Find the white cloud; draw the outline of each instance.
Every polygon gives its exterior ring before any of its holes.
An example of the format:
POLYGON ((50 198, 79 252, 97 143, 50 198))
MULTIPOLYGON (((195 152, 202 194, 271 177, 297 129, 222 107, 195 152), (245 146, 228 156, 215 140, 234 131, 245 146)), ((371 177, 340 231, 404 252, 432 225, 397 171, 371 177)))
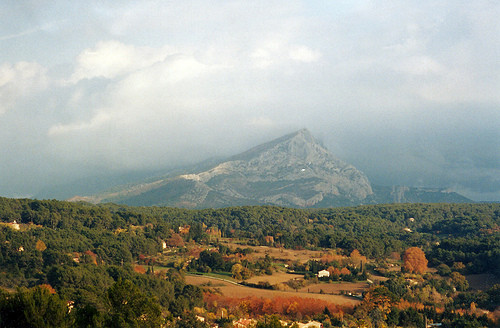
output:
POLYGON ((444 69, 436 60, 427 56, 411 56, 410 58, 405 58, 397 65, 397 69, 402 72, 412 75, 422 76, 427 75, 443 73, 444 69))
POLYGON ((129 73, 136 70, 150 66, 155 63, 161 61, 168 55, 174 53, 168 46, 158 49, 143 47, 136 47, 132 45, 127 45, 117 41, 98 42, 95 48, 85 50, 77 57, 77 66, 69 81, 75 83, 83 79, 89 79, 102 77, 103 78, 111 79, 121 75, 129 73))
POLYGON ((276 36, 258 47, 250 53, 250 57, 253 62, 255 67, 264 69, 279 65, 285 64, 289 61, 307 63, 311 63, 317 61, 321 56, 320 52, 303 45, 293 45, 281 40, 281 37, 276 36))
MULTIPOLYGON (((200 49, 194 54, 186 53, 172 53, 168 47, 155 48, 143 48, 125 44, 115 41, 101 42, 94 48, 84 50, 78 57, 78 64, 70 80, 74 82, 95 77, 107 77, 106 87, 98 90, 101 107, 93 108, 84 107, 82 103, 89 95, 80 89, 74 92, 67 104, 76 110, 93 111, 94 115, 76 115, 73 122, 53 124, 48 133, 53 138, 73 133, 83 134, 104 127, 106 123, 113 122, 113 127, 119 134, 121 130, 144 124, 155 125, 162 121, 173 129, 179 128, 175 120, 193 126, 223 120, 228 115, 234 115, 241 118, 241 124, 247 121, 244 117, 251 109, 269 101, 274 102, 272 91, 267 85, 272 86, 284 78, 281 74, 288 71, 285 67, 296 62, 307 64, 318 60, 322 54, 305 46, 291 44, 277 39, 265 43, 261 56, 256 55, 260 50, 243 52, 238 48, 231 49, 232 53, 224 53, 231 60, 215 60, 212 47, 206 50, 200 49), (261 83, 254 79, 262 74, 262 70, 268 65, 275 75, 266 77, 261 83)), ((270 119, 263 120, 251 121, 251 125, 269 125, 270 119)))
MULTIPOLYGON (((141 63, 140 67, 121 65, 107 76, 117 76, 106 83, 106 87, 98 90, 100 107, 94 108, 88 108, 84 106, 86 100, 84 94, 89 98, 88 92, 82 92, 83 84, 72 94, 67 103, 75 113, 75 119, 67 123, 55 123, 48 130, 48 136, 55 140, 68 137, 80 139, 89 134, 100 136, 108 135, 110 138, 102 141, 111 148, 115 145, 113 139, 119 135, 122 141, 127 140, 134 141, 134 131, 138 131, 137 127, 142 125, 157 128, 159 122, 166 123, 165 127, 178 128, 178 122, 185 117, 189 121, 196 121, 197 116, 203 117, 205 112, 209 110, 210 96, 206 94, 214 87, 209 84, 210 77, 220 69, 215 65, 210 66, 202 63, 191 55, 183 55, 179 54, 168 56, 159 61, 150 60, 149 53, 135 58, 141 63), (94 112, 90 116, 86 112, 94 112)), ((135 47, 127 45, 128 53, 139 53, 135 47)), ((151 130, 150 134, 155 134, 158 130, 151 130)))
POLYGON ((302 62, 309 63, 317 61, 321 57, 321 53, 318 51, 313 50, 305 46, 296 46, 291 48, 289 51, 289 55, 291 59, 297 61, 302 62))
POLYGON ((0 114, 4 113, 15 105, 16 101, 23 97, 28 97, 31 93, 39 91, 47 87, 49 82, 46 73, 46 69, 37 63, 29 62, 19 62, 13 65, 6 63, 0 66, 0 114))

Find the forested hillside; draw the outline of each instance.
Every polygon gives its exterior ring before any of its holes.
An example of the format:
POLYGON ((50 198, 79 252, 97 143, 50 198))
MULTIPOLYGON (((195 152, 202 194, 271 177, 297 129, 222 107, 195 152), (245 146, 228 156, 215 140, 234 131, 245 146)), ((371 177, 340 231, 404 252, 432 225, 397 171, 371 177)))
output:
MULTIPOLYGON (((273 236, 275 240, 287 248, 309 247, 341 248, 348 252, 357 249, 367 256, 377 258, 401 251, 410 246, 418 246, 424 249, 432 264, 463 262, 470 272, 499 272, 500 240, 500 204, 396 204, 308 210, 265 206, 232 207, 219 209, 192 210, 162 207, 129 207, 111 204, 96 205, 48 200, 44 201, 0 198, 0 218, 4 223, 16 221, 28 225, 26 231, 16 231, 3 227, 1 239, 10 241, 8 249, 24 246, 23 258, 36 248, 36 241, 41 240, 46 244, 48 252, 94 252, 100 260, 108 264, 129 263, 140 254, 153 254, 161 250, 160 239, 166 240, 179 226, 191 225, 190 238, 200 242, 206 235, 205 228, 218 228, 222 237, 249 238, 256 244, 265 244, 265 236, 273 236)), ((2 243, 4 251, 7 247, 2 243)))
MULTIPOLYGON (((266 206, 195 210, 159 207, 129 207, 112 204, 96 205, 48 200, 12 199, 0 198, 0 285, 6 288, 46 286, 48 291, 58 293, 53 295, 42 290, 21 290, 24 300, 35 297, 51 297, 74 302, 73 321, 67 324, 84 326, 114 322, 134 322, 146 318, 154 326, 158 321, 184 315, 203 302, 200 288, 183 284, 183 275, 173 268, 162 274, 156 274, 153 262, 145 266, 151 274, 139 274, 133 266, 146 257, 152 257, 162 251, 165 241, 173 237, 180 227, 189 226, 189 231, 183 237, 186 242, 217 243, 207 231, 218 231, 221 238, 232 238, 246 241, 248 245, 265 245, 271 235, 276 245, 294 249, 336 249, 348 255, 355 250, 372 259, 381 259, 414 246, 422 248, 431 266, 445 265, 449 267, 461 265, 462 273, 500 273, 500 204, 401 204, 306 210, 266 206), (142 301, 146 308, 133 310, 121 308, 117 299, 124 296, 119 293, 128 293, 142 301)), ((18 305, 23 303, 21 296, 18 305)))

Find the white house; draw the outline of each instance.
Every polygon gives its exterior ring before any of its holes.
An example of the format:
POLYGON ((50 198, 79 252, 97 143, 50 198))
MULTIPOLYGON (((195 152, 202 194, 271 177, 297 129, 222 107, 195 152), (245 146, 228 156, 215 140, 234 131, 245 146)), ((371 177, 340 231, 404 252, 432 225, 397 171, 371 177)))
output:
POLYGON ((330 275, 329 271, 325 270, 322 270, 318 272, 318 278, 325 277, 329 277, 330 275))
POLYGON ((10 227, 15 230, 20 230, 20 226, 16 221, 15 219, 11 224, 10 222, 10 227))

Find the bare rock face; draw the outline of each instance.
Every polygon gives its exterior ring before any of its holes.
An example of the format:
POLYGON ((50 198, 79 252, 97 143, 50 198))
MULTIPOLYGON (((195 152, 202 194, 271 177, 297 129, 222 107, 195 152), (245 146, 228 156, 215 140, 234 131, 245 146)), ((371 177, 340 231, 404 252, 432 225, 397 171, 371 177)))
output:
POLYGON ((370 183, 365 175, 354 167, 336 158, 304 129, 261 145, 235 156, 205 171, 181 175, 174 178, 160 180, 153 186, 143 192, 137 191, 116 199, 105 199, 132 205, 163 205, 198 208, 243 205, 273 205, 299 207, 322 207, 359 204, 373 193, 370 183))

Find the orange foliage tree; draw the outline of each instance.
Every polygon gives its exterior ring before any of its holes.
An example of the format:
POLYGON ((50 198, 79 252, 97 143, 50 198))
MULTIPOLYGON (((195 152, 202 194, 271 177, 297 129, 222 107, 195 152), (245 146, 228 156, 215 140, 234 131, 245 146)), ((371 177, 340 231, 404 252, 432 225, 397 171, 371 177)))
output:
POLYGON ((184 241, 180 235, 176 233, 173 233, 170 238, 167 239, 166 243, 168 246, 175 247, 181 247, 185 246, 184 241))
POLYGON ((425 254, 420 248, 416 247, 411 247, 406 250, 403 255, 403 270, 407 272, 414 273, 423 273, 426 271, 428 262, 425 256, 425 254))
POLYGON ((327 308, 329 312, 340 316, 347 312, 352 312, 352 307, 344 305, 338 305, 322 300, 309 298, 289 297, 260 298, 256 297, 234 298, 208 292, 204 294, 204 300, 208 310, 216 312, 218 309, 223 308, 234 314, 255 316, 262 315, 277 314, 293 318, 302 318, 306 316, 313 316, 322 313, 327 308))
POLYGON ((36 243, 36 250, 43 252, 43 251, 47 249, 47 247, 45 243, 41 240, 38 240, 36 243))
POLYGON ((381 286, 379 287, 372 287, 365 293, 362 305, 365 308, 369 311, 374 310, 372 309, 378 308, 385 316, 391 311, 391 307, 394 302, 393 296, 386 286, 381 286))
POLYGON ((49 290, 47 291, 51 294, 56 294, 56 290, 49 284, 42 284, 38 286, 41 288, 45 288, 43 289, 49 290))
POLYGON ((366 257, 361 255, 359 251, 356 249, 355 249, 351 252, 350 257, 350 262, 356 266, 357 267, 362 267, 363 263, 365 263, 367 262, 367 258, 366 257))
POLYGON ((146 269, 142 266, 138 265, 135 265, 133 268, 134 271, 141 274, 145 274, 146 273, 146 269))
POLYGON ((341 269, 340 272, 341 275, 349 275, 351 274, 350 270, 344 267, 344 268, 341 269))

